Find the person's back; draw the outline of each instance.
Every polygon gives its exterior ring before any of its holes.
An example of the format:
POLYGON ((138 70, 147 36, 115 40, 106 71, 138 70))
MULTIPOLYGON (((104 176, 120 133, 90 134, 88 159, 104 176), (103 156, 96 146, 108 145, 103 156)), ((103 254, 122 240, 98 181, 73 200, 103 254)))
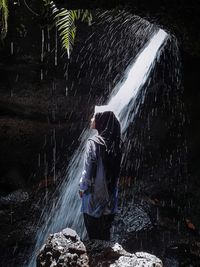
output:
POLYGON ((95 129, 97 129, 99 134, 88 140, 85 158, 84 168, 80 182, 80 195, 82 198, 82 211, 84 215, 84 219, 89 238, 108 240, 110 239, 110 227, 117 209, 117 187, 119 175, 121 155, 120 148, 120 126, 118 121, 112 112, 103 112, 105 113, 95 115, 95 129), (113 131, 117 129, 117 132, 113 131))

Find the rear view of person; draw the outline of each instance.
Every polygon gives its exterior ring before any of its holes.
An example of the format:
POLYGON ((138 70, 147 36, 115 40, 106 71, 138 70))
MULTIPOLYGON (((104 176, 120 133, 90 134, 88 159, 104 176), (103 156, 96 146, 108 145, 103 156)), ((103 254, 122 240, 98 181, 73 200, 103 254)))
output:
POLYGON ((80 186, 79 193, 82 200, 82 210, 84 217, 84 221, 89 239, 110 240, 110 230, 117 208, 118 182, 120 170, 121 154, 120 144, 121 140, 121 131, 120 124, 113 112, 109 111, 98 113, 95 114, 91 121, 91 128, 96 129, 99 133, 88 140, 87 144, 84 167, 79 185, 80 186))

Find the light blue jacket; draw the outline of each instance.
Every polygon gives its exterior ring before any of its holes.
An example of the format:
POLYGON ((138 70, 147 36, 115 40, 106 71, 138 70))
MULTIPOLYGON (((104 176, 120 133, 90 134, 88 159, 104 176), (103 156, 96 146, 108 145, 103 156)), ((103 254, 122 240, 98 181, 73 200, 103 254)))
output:
POLYGON ((85 156, 84 168, 82 174, 79 185, 80 186, 80 190, 84 191, 82 199, 82 207, 81 211, 90 215, 97 218, 103 215, 116 213, 117 209, 117 196, 118 192, 117 187, 113 190, 115 192, 111 195, 109 195, 106 179, 106 174, 102 156, 102 150, 106 149, 106 145, 103 139, 99 136, 96 136, 88 140, 85 156))

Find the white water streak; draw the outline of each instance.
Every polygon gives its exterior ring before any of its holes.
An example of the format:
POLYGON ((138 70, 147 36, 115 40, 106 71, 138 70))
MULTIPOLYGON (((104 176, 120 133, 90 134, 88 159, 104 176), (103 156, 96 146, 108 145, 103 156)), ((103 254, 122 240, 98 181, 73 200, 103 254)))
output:
POLYGON ((113 92, 107 105, 109 110, 114 111, 119 118, 122 126, 122 132, 125 132, 129 124, 130 120, 129 115, 133 106, 129 107, 130 101, 132 105, 137 96, 140 90, 146 82, 152 69, 159 54, 159 51, 165 40, 167 36, 166 32, 162 30, 159 30, 158 33, 154 34, 150 41, 143 50, 137 58, 134 63, 129 69, 126 73, 123 83, 117 86, 117 87, 113 92))
MULTIPOLYGON (((75 152, 68 167, 65 180, 62 185, 60 195, 61 197, 50 214, 47 214, 46 223, 44 227, 38 232, 37 241, 34 253, 40 248, 49 234, 59 231, 66 227, 70 227, 76 230, 79 234, 83 236, 84 229, 82 216, 80 212, 81 200, 78 195, 78 184, 83 167, 85 144, 90 134, 90 130, 84 130, 81 136, 81 143, 79 147, 75 152)), ((116 86, 107 103, 107 110, 113 110, 120 120, 122 127, 122 133, 124 133, 132 119, 135 113, 131 113, 136 99, 140 90, 147 80, 152 69, 157 59, 159 58, 160 50, 164 43, 167 37, 167 33, 160 29, 158 32, 154 34, 150 40, 137 56, 135 61, 128 69, 125 74, 123 81, 116 86)), ((34 254, 32 259, 28 266, 30 267, 35 266, 34 254)))

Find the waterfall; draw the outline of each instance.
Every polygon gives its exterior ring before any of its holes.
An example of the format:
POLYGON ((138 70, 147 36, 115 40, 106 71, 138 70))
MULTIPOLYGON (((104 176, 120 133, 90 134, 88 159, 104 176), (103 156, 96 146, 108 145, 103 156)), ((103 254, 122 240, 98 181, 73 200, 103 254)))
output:
MULTIPOLYGON (((90 130, 86 129, 81 133, 81 144, 74 154, 67 169, 66 176, 61 186, 60 197, 58 201, 54 205, 51 211, 44 214, 46 223, 38 232, 37 236, 37 240, 33 254, 33 255, 28 265, 30 267, 35 266, 35 257, 36 252, 42 245, 49 234, 59 231, 66 227, 70 227, 76 230, 78 234, 82 235, 84 228, 82 216, 80 210, 81 204, 81 200, 78 195, 78 185, 83 166, 85 148, 85 144, 90 134, 90 130)), ((168 36, 166 32, 162 30, 158 30, 150 39, 138 54, 133 62, 126 71, 123 80, 114 89, 109 98, 106 104, 105 109, 114 111, 121 123, 122 129, 122 133, 125 133, 126 129, 136 113, 137 109, 134 105, 135 101, 139 95, 140 90, 147 81, 151 71, 153 68, 156 60, 159 60, 159 56, 168 36)))

